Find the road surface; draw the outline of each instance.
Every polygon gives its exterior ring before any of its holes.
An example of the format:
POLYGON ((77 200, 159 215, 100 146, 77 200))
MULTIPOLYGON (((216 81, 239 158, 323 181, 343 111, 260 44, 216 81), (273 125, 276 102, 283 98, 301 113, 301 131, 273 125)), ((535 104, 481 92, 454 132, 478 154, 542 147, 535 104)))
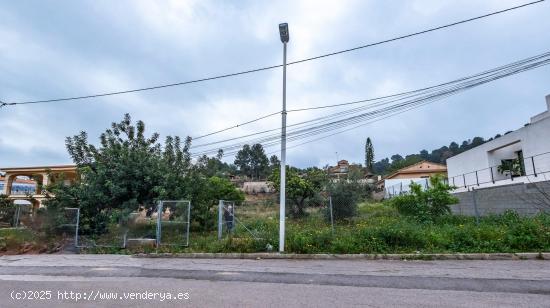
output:
POLYGON ((332 260, 259 260, 213 259, 140 258, 120 255, 22 255, 0 257, 0 307, 7 307, 252 307, 351 307, 355 306, 378 307, 550 307, 550 261, 402 261, 332 260))

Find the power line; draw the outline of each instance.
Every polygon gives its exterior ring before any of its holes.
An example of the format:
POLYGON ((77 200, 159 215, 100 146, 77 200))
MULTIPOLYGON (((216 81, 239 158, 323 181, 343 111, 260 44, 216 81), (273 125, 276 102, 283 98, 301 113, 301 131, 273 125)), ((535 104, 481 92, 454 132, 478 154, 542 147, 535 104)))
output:
MULTIPOLYGON (((375 98, 366 99, 343 103, 300 108, 288 110, 287 112, 297 112, 322 109, 339 107, 358 104, 368 102, 379 101, 379 100, 398 97, 397 99, 379 103, 375 103, 322 117, 293 124, 286 126, 289 127, 300 126, 308 123, 320 121, 327 118, 333 118, 336 116, 353 113, 361 110, 379 106, 398 101, 407 98, 414 97, 430 90, 480 76, 486 75, 492 72, 519 65, 535 60, 543 58, 547 56, 547 53, 517 61, 501 67, 495 68, 473 75, 461 78, 451 81, 423 88, 375 98), (413 94, 407 97, 401 97, 409 94, 413 94)), ((198 148, 240 139, 252 136, 280 130, 280 128, 274 128, 250 134, 218 141, 210 142, 192 146, 192 148, 198 148)), ((281 113, 277 112, 275 113, 269 114, 253 120, 246 122, 218 131, 192 139, 194 140, 215 134, 219 132, 225 131, 248 124, 273 115, 281 113)))
MULTIPOLYGON (((310 128, 300 128, 289 132, 289 141, 297 140, 320 134, 368 120, 376 119, 386 115, 395 114, 430 103, 486 83, 539 67, 550 64, 550 52, 520 61, 491 70, 487 71, 484 75, 476 74, 474 78, 467 79, 461 78, 459 83, 449 84, 441 89, 426 93, 421 97, 410 100, 369 112, 338 120, 335 120, 329 123, 315 126, 310 128)), ((262 143, 267 146, 276 145, 278 142, 278 135, 272 135, 257 139, 221 147, 223 150, 235 150, 244 144, 249 143, 262 143)), ((201 156, 216 151, 221 148, 218 148, 191 154, 194 156, 201 156)))
POLYGON ((481 19, 510 11, 543 2, 546 0, 540 0, 502 10, 479 16, 456 22, 417 32, 378 42, 364 45, 352 48, 326 54, 301 60, 295 61, 288 64, 294 64, 314 60, 326 57, 348 52, 353 51, 360 49, 374 46, 395 41, 439 30, 447 28, 469 22, 481 19))
MULTIPOLYGON (((239 72, 204 78, 181 82, 160 85, 141 88, 96 94, 52 99, 30 101, 5 103, 0 106, 8 106, 30 104, 47 103, 65 101, 78 100, 101 97, 125 94, 159 89, 184 85, 243 75, 278 68, 283 65, 273 65, 239 72)), ((544 2, 546 0, 539 0, 493 12, 479 16, 428 29, 377 42, 363 45, 347 49, 316 56, 295 61, 288 63, 287 65, 296 64, 319 59, 331 56, 358 50, 404 39, 443 29, 500 14, 525 7, 544 2)))
POLYGON ((192 138, 193 140, 197 140, 203 138, 216 134, 230 130, 236 128, 249 124, 253 123, 272 116, 282 113, 280 111, 262 116, 242 123, 237 124, 233 126, 209 133, 196 137, 192 138))
MULTIPOLYGON (((398 97, 390 100, 381 101, 363 106, 350 109, 310 120, 297 123, 287 126, 291 127, 304 126, 289 131, 289 134, 306 130, 304 127, 317 125, 324 122, 333 121, 339 117, 343 117, 351 114, 355 114, 365 109, 370 109, 374 107, 378 107, 401 101, 406 101, 389 108, 391 108, 419 100, 424 100, 429 99, 437 95, 457 91, 457 89, 468 89, 472 84, 476 86, 520 72, 527 69, 533 69, 532 65, 545 65, 549 60, 550 52, 549 52, 517 61, 472 75, 436 85, 420 89, 382 97, 348 103, 320 106, 322 108, 337 107, 358 102, 378 100, 389 98, 398 97), (402 94, 408 94, 404 97, 402 94)), ((193 149, 225 143, 236 140, 280 130, 280 128, 275 128, 240 136, 192 146, 193 149)), ((274 139, 278 139, 279 135, 277 134, 246 141, 235 145, 236 146, 252 142, 253 143, 263 142, 274 139)), ((296 110, 297 111, 316 109, 320 107, 312 107, 310 108, 304 108, 296 110)), ((371 113, 365 113, 350 118, 362 117, 371 113)), ((207 153, 214 150, 207 150, 199 153, 207 153)))

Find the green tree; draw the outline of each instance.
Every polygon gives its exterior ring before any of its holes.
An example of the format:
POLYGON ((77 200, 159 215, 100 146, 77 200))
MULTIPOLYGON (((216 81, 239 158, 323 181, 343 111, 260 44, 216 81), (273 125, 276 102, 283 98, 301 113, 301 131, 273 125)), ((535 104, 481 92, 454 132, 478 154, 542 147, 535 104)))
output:
MULTIPOLYGON (((333 220, 339 220, 348 219, 354 217, 357 212, 357 207, 365 189, 361 184, 356 181, 338 181, 329 185, 327 190, 331 196, 333 220)), ((330 211, 325 211, 325 218, 330 221, 330 211)))
POLYGON ((188 192, 189 199, 192 205, 191 215, 192 221, 192 228, 195 230, 210 230, 216 228, 217 213, 214 209, 217 205, 219 200, 244 201, 244 193, 240 191, 227 179, 216 177, 205 178, 196 172, 192 172, 186 179, 186 188, 188 192))
POLYGON ((15 208, 13 200, 9 199, 7 195, 1 194, 0 195, 0 222, 7 224, 13 225, 14 216, 15 212, 15 208))
POLYGON ((399 154, 395 154, 391 156, 391 161, 392 165, 396 165, 395 164, 399 163, 405 159, 399 154))
MULTIPOLYGON (((315 194, 320 192, 326 180, 326 175, 324 171, 314 168, 308 171, 304 175, 300 175, 295 169, 287 167, 286 174, 286 198, 291 201, 289 209, 290 214, 294 219, 306 216, 305 209, 308 199, 309 199, 315 196, 315 194)), ((269 178, 276 191, 280 191, 280 169, 275 169, 271 176, 269 178)))
MULTIPOLYGON (((96 147, 88 142, 88 136, 86 132, 66 139, 67 150, 77 165, 82 180, 69 187, 62 185, 49 187, 52 197, 47 202, 58 208, 69 206, 80 206, 83 219, 83 228, 91 233, 102 233, 115 217, 128 217, 130 212, 145 210, 148 216, 154 211, 158 200, 171 200, 184 199, 192 201, 191 211, 192 227, 207 229, 214 227, 212 208, 217 202, 216 198, 233 198, 238 191, 229 181, 223 181, 205 171, 204 165, 200 162, 192 166, 189 151, 191 141, 189 137, 182 143, 179 137, 167 136, 164 146, 158 141, 159 135, 155 133, 148 137, 145 134, 145 124, 138 120, 134 126, 128 113, 121 122, 112 124, 100 137, 100 145, 96 147)), ((219 164, 219 159, 215 158, 214 164, 219 164)), ((207 160, 206 166, 212 162, 207 160)))
POLYGON ((269 169, 269 161, 261 144, 255 144, 251 147, 248 145, 244 145, 242 149, 237 153, 234 164, 238 167, 242 174, 249 176, 249 177, 258 179, 266 176, 269 169))
POLYGON ((370 137, 368 137, 366 141, 365 148, 365 166, 367 170, 367 172, 371 173, 373 172, 374 158, 375 158, 374 154, 374 150, 370 137))
POLYGON ((411 193, 406 195, 397 196, 389 200, 389 203, 395 207, 400 214, 413 217, 417 220, 422 222, 433 221, 438 218, 451 212, 450 205, 458 202, 457 198, 452 195, 448 192, 454 188, 444 183, 443 178, 439 175, 430 178, 430 185, 428 189, 423 190, 420 184, 410 183, 411 193))
POLYGON ((176 167, 171 171, 174 175, 184 170, 178 170, 178 160, 184 159, 175 148, 178 140, 168 136, 164 153, 162 151, 162 146, 158 142, 159 136, 156 132, 149 137, 145 137, 145 125, 141 120, 133 125, 129 114, 125 114, 124 120, 118 123, 112 123, 111 128, 100 135, 100 147, 88 143, 86 132, 82 132, 78 135, 66 138, 66 146, 73 160, 77 165, 82 176, 86 181, 86 190, 89 195, 83 202, 98 213, 105 209, 114 209, 132 211, 138 210, 142 207, 150 211, 154 208, 156 199, 162 191, 166 172, 169 166, 176 167))
POLYGON ((269 170, 269 161, 261 144, 254 144, 251 148, 251 167, 254 176, 258 179, 266 177, 269 170))
POLYGON ((270 175, 275 169, 280 168, 280 161, 276 155, 272 155, 269 159, 269 163, 270 175))
POLYGON ((249 145, 245 144, 242 149, 238 151, 235 157, 234 163, 237 167, 240 173, 244 175, 252 177, 251 176, 252 172, 251 165, 251 149, 249 145))
POLYGON ((227 164, 227 163, 220 161, 223 155, 223 151, 221 149, 215 157, 209 157, 205 155, 201 156, 197 159, 196 167, 198 168, 199 173, 200 173, 207 177, 211 177, 214 176, 226 178, 231 174, 236 174, 237 170, 236 166, 227 164))

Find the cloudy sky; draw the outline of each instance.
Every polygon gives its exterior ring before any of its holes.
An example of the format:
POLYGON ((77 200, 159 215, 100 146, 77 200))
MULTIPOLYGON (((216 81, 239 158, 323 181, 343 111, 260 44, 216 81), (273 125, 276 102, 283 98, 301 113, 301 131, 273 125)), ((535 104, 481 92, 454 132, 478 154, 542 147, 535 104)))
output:
MULTIPOLYGON (((281 22, 289 22, 291 39, 288 48, 288 57, 291 61, 365 44, 484 14, 528 2, 507 0, 310 1, 67 1, 1 1, 0 9, 0 101, 15 102, 101 93, 183 81, 278 64, 283 60, 277 25, 281 22)), ((437 84, 549 51, 550 1, 540 4, 429 34, 288 67, 288 108, 334 104, 391 94, 437 84)), ((148 131, 165 135, 196 136, 281 110, 282 70, 277 69, 243 76, 145 92, 75 101, 35 105, 8 106, 0 109, 0 167, 72 163, 64 147, 64 138, 85 129, 94 143, 103 130, 127 113, 146 122, 148 131)), ((521 127, 533 115, 545 110, 544 96, 550 93, 550 67, 544 67, 482 86, 427 106, 335 136, 289 150, 288 163, 300 166, 335 164, 336 157, 362 163, 365 138, 369 136, 373 139, 377 160, 396 153, 409 154, 477 136, 488 137, 521 127)), ((280 118, 273 117, 202 140, 211 141, 278 127, 280 118)), ((290 124, 342 110, 289 113, 290 124)))

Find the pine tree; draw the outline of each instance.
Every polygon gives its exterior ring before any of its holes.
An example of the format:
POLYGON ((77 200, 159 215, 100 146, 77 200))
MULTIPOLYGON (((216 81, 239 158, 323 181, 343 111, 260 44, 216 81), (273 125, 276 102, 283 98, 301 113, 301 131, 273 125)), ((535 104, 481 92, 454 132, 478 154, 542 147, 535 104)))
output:
POLYGON ((372 173, 373 172, 374 158, 374 151, 372 143, 370 137, 368 137, 366 141, 365 148, 365 164, 367 171, 372 173))

